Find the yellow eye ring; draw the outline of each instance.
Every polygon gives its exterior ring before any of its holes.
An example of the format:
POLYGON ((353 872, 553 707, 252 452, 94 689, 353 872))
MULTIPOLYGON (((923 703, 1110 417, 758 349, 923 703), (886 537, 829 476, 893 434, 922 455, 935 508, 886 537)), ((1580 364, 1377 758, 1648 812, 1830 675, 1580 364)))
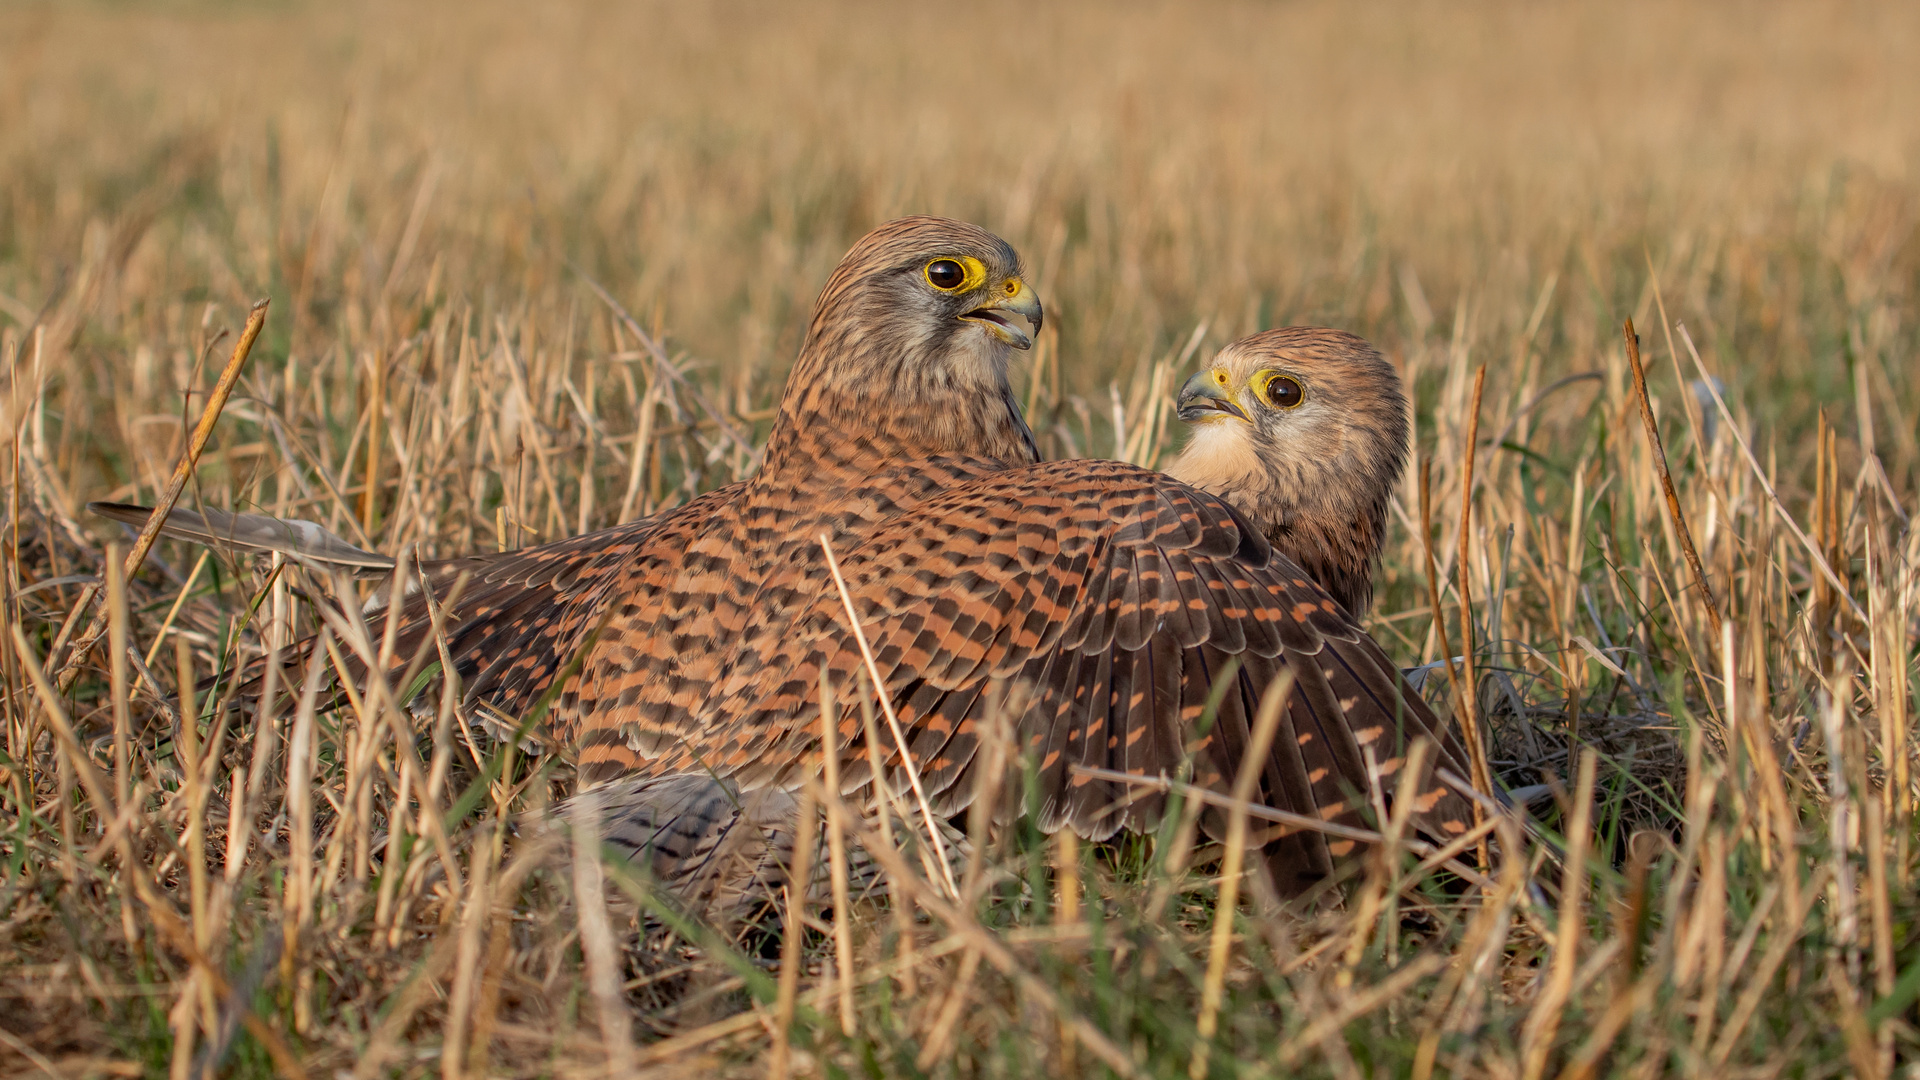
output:
POLYGON ((1275 408, 1291 410, 1305 401, 1305 391, 1298 379, 1279 371, 1270 369, 1256 373, 1250 381, 1250 385, 1256 396, 1261 402, 1275 408))
POLYGON ((984 282, 987 275, 985 265, 979 259, 963 255, 941 256, 929 262, 923 269, 923 277, 929 285, 940 292, 955 293, 970 291, 977 288, 984 282))

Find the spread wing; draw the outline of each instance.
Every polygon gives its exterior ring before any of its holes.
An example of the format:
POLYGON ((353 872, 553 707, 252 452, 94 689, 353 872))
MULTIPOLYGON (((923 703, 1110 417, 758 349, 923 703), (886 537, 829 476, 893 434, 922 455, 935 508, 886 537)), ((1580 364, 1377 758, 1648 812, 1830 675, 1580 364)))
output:
MULTIPOLYGON (((883 682, 905 729, 909 752, 938 813, 955 813, 972 799, 971 774, 991 710, 1004 707, 1038 774, 1042 828, 1069 827, 1096 839, 1156 821, 1162 800, 1072 771, 1073 763, 1142 775, 1176 774, 1190 755, 1196 782, 1224 791, 1239 765, 1261 694, 1287 668, 1297 680, 1258 789, 1261 802, 1298 813, 1351 820, 1371 788, 1369 752, 1383 777, 1395 773, 1411 740, 1424 734, 1440 743, 1440 761, 1462 772, 1464 755, 1371 639, 1304 573, 1278 555, 1226 502, 1156 473, 1114 461, 1051 462, 971 479, 879 523, 836 552, 883 682), (1226 678, 1215 721, 1202 724, 1209 691, 1226 678)), ((695 701, 657 708, 659 670, 596 654, 580 689, 582 775, 590 781, 641 772, 711 770, 747 789, 791 785, 816 749, 818 676, 823 665, 839 687, 851 687, 864 663, 817 544, 763 578, 758 608, 695 701)), ((1313 833, 1278 840, 1275 869, 1309 879, 1323 875, 1342 848, 1313 833)), ((1421 787, 1420 826, 1432 836, 1455 835, 1469 823, 1465 804, 1430 781, 1421 787)), ((857 711, 848 709, 839 730, 849 791, 870 781, 857 711)), ((884 767, 899 770, 901 749, 882 733, 884 767)), ((641 596, 639 607, 669 602, 641 596)))

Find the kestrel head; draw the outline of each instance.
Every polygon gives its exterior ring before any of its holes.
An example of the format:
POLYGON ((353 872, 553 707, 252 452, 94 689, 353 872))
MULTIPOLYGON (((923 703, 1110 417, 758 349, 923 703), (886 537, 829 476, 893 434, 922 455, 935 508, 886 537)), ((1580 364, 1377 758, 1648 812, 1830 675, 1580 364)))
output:
POLYGON ((1407 451, 1408 405, 1396 370, 1362 338, 1329 328, 1295 327, 1262 332, 1230 344, 1180 389, 1177 415, 1193 428, 1188 444, 1167 472, 1192 485, 1223 496, 1257 522, 1277 548, 1302 566, 1357 617, 1371 604, 1372 570, 1384 533, 1388 500, 1403 471, 1407 451))
POLYGON ((1031 439, 1016 408, 1009 419, 1005 407, 1013 401, 1007 373, 1013 351, 1029 349, 1042 321, 1042 308, 1013 247, 980 227, 942 218, 914 217, 888 222, 859 240, 835 269, 815 304, 806 340, 787 386, 781 411, 796 423, 838 425, 852 432, 889 431, 919 452, 1009 454, 1032 460, 1031 439))

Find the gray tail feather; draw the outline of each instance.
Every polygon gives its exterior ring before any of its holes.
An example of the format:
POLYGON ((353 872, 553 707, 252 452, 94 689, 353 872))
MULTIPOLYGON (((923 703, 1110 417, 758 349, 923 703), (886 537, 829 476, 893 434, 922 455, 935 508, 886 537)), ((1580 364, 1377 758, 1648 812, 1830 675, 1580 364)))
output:
MULTIPOLYGON (((217 548, 256 553, 278 552, 296 560, 325 569, 338 569, 361 576, 388 573, 395 565, 390 557, 366 551, 313 522, 252 513, 231 513, 209 508, 199 511, 177 507, 171 510, 160 531, 163 535, 217 548)), ((92 502, 87 505, 90 512, 138 528, 144 526, 152 512, 152 508, 124 503, 92 502)))

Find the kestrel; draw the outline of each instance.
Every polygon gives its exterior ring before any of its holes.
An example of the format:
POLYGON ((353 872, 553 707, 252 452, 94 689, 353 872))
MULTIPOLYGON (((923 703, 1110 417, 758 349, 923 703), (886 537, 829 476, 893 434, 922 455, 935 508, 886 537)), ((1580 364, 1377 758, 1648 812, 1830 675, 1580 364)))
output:
POLYGON ((1373 575, 1385 530, 1390 494, 1402 475, 1408 447, 1408 406, 1399 375, 1364 339, 1335 329, 1292 327, 1257 333, 1225 346, 1207 368, 1188 379, 1178 395, 1178 416, 1193 427, 1188 444, 1167 472, 1195 487, 1224 497, 1259 527, 1276 551, 1303 569, 1357 619, 1367 614, 1373 596, 1373 575))
MULTIPOLYGON (((1237 770, 1262 693, 1288 668, 1297 678, 1253 798, 1302 815, 1351 820, 1417 736, 1436 737, 1440 724, 1344 608, 1228 501, 1165 475, 1111 460, 1041 462, 1008 380, 1012 352, 1029 347, 1042 310, 1012 247, 980 228, 939 218, 906 218, 880 227, 856 243, 821 290, 756 475, 644 520, 526 550, 428 565, 431 581, 471 573, 447 630, 466 696, 521 716, 577 657, 580 673, 560 687, 542 735, 573 756, 583 788, 612 783, 661 792, 675 774, 702 775, 743 801, 761 791, 792 792, 819 769, 821 672, 851 701, 870 666, 905 739, 884 728, 873 751, 894 791, 916 785, 935 816, 953 816, 970 804, 988 720, 1000 709, 1038 778, 1038 826, 1098 839, 1155 825, 1165 800, 1156 790, 1090 777, 1074 764, 1146 777, 1176 774, 1190 758, 1194 783, 1224 792, 1237 770), (1210 693, 1223 678, 1216 717, 1203 724, 1210 693)), ((1265 863, 1277 888, 1291 895, 1324 876, 1350 843, 1305 830, 1268 842, 1265 863)), ((840 708, 834 743, 845 795, 868 806, 877 799, 859 708, 840 708)), ((1415 823, 1436 838, 1465 830, 1466 807, 1431 778, 1421 777, 1415 823)), ((423 600, 402 600, 401 657, 430 632, 423 600)), ((1224 815, 1207 813, 1207 831, 1223 834, 1224 815)))

